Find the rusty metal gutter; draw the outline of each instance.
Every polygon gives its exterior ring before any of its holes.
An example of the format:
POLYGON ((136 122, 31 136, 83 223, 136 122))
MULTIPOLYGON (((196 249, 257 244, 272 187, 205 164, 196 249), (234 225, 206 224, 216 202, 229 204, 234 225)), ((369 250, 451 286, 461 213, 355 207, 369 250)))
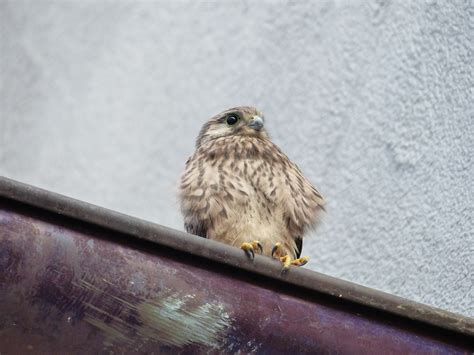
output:
POLYGON ((184 233, 5 178, 0 177, 0 353, 149 353, 237 353, 301 353, 473 353, 474 320, 302 268, 294 268, 282 275, 279 262, 257 255, 252 262, 239 249, 184 233))

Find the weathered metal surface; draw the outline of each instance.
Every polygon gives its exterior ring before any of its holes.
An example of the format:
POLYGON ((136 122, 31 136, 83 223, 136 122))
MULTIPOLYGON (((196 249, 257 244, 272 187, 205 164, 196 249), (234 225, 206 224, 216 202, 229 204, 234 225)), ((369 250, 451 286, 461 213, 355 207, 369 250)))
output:
POLYGON ((0 243, 0 354, 33 353, 236 353, 371 353, 471 353, 474 349, 471 342, 474 322, 470 319, 381 293, 305 270, 293 270, 282 276, 278 264, 267 258, 257 256, 252 264, 239 250, 174 231, 8 180, 0 178, 0 243), (416 308, 417 314, 409 316, 391 311, 394 302, 402 313, 416 308))

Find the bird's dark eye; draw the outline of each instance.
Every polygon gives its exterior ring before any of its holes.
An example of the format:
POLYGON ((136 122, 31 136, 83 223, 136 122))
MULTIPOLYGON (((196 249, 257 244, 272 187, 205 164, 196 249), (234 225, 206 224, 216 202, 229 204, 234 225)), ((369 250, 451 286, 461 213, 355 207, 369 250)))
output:
POLYGON ((238 117, 235 115, 229 115, 226 120, 227 124, 229 125, 233 125, 238 122, 238 117))

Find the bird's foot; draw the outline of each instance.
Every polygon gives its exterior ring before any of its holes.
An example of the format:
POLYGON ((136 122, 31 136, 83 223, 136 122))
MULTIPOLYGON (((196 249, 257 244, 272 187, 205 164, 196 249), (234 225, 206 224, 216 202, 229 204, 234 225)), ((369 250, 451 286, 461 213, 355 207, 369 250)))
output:
POLYGON ((297 266, 302 266, 306 264, 309 260, 309 257, 303 257, 295 259, 292 259, 289 255, 285 255, 285 256, 279 258, 283 266, 283 270, 288 270, 290 266, 290 265, 297 266))
POLYGON ((240 248, 246 252, 251 258, 252 259, 254 259, 255 253, 255 251, 258 251, 259 254, 262 254, 263 250, 263 248, 260 242, 256 240, 249 242, 245 242, 241 244, 240 248))
POLYGON ((276 259, 280 260, 283 266, 283 270, 285 271, 289 269, 290 265, 298 266, 302 266, 306 264, 309 260, 309 257, 303 257, 295 259, 293 259, 287 254, 283 255, 284 253, 281 243, 276 243, 272 250, 272 257, 276 259))

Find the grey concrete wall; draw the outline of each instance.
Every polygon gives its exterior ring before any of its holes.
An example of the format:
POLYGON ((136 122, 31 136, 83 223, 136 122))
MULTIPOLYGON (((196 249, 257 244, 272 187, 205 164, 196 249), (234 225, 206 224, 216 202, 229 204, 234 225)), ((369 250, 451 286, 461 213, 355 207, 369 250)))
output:
POLYGON ((183 229, 175 195, 176 183, 202 123, 210 116, 230 106, 244 104, 255 105, 266 113, 268 129, 275 140, 327 197, 329 213, 322 228, 305 242, 304 254, 312 257, 309 268, 425 303, 474 316, 473 158, 473 10, 471 1, 346 1, 280 2, 201 2, 188 1, 136 2, 84 1, 38 2, 1 1, 1 67, 0 174, 165 225, 183 229))

